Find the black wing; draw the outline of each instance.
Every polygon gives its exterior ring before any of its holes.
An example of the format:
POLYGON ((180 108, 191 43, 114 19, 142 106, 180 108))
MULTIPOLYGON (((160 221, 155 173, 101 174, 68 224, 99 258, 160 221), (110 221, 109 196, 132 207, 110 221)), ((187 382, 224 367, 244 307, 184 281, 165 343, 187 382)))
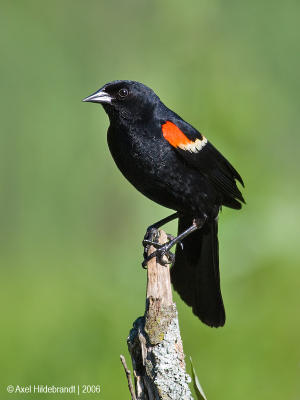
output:
POLYGON ((182 120, 177 118, 166 122, 162 127, 164 136, 185 161, 189 165, 196 169, 209 180, 222 195, 223 199, 223 205, 237 209, 241 208, 241 202, 245 203, 244 199, 236 184, 236 180, 240 182, 243 187, 244 185, 243 181, 240 175, 236 170, 216 148, 200 133, 189 124, 182 120), (178 140, 176 143, 176 136, 177 135, 178 140))

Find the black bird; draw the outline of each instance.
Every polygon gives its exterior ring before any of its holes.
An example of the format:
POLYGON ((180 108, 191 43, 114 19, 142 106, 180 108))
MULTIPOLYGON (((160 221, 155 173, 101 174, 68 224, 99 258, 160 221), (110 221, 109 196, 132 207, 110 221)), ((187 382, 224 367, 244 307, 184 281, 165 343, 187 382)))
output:
POLYGON ((96 92, 82 101, 100 103, 108 115, 110 122, 107 135, 108 145, 115 162, 122 173, 134 187, 147 197, 165 207, 175 210, 175 213, 148 228, 144 243, 150 244, 155 236, 155 230, 173 219, 178 218, 178 236, 156 250, 155 257, 169 254, 170 248, 176 244, 175 261, 171 269, 171 277, 174 288, 202 322, 213 327, 223 326, 225 322, 225 312, 220 287, 218 244, 218 215, 222 205, 235 209, 241 209, 244 199, 236 184, 236 179, 244 186, 241 176, 213 145, 197 130, 162 103, 157 95, 148 87, 138 82, 125 80, 108 83, 96 92))

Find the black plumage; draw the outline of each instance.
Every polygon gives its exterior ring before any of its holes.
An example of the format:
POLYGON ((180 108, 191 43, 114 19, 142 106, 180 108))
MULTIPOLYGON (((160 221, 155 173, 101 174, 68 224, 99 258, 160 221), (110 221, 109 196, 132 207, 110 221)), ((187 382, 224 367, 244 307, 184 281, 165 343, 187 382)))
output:
POLYGON ((192 307, 194 313, 205 323, 210 326, 222 326, 225 322, 225 314, 220 287, 218 244, 218 215, 222 205, 240 210, 244 199, 236 184, 236 180, 243 184, 241 176, 213 145, 199 132, 162 103, 159 98, 151 89, 140 83, 132 81, 115 81, 105 85, 95 93, 84 100, 102 104, 109 117, 110 121, 107 138, 110 151, 119 169, 135 188, 152 200, 166 207, 177 211, 179 216, 178 235, 193 225, 198 227, 193 232, 182 240, 183 248, 177 244, 175 262, 171 269, 171 276, 174 287, 186 303, 192 307))

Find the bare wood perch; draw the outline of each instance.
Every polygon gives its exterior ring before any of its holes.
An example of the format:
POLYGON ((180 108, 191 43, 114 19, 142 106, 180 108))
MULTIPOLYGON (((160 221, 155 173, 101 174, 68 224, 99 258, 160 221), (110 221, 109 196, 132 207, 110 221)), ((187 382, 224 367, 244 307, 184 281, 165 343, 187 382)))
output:
MULTIPOLYGON (((173 304, 169 267, 157 263, 155 257, 148 262, 147 277, 146 308, 144 316, 137 319, 134 323, 129 335, 127 342, 133 365, 135 385, 135 396, 137 400, 190 400, 192 397, 188 384, 191 380, 185 369, 184 353, 179 329, 177 311, 175 303, 173 304)), ((163 244, 168 240, 165 231, 160 231, 159 239, 159 243, 163 244)), ((150 255, 156 249, 151 245, 148 254, 150 255)), ((128 380, 128 368, 126 374, 128 380)), ((133 397, 131 389, 131 396, 133 397)))

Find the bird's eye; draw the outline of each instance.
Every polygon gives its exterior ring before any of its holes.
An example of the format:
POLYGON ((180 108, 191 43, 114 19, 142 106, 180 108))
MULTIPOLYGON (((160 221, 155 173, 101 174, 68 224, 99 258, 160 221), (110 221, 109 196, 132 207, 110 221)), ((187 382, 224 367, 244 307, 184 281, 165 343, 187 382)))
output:
POLYGON ((126 88, 121 88, 118 93, 119 98, 123 98, 122 99, 128 96, 129 92, 126 88))

